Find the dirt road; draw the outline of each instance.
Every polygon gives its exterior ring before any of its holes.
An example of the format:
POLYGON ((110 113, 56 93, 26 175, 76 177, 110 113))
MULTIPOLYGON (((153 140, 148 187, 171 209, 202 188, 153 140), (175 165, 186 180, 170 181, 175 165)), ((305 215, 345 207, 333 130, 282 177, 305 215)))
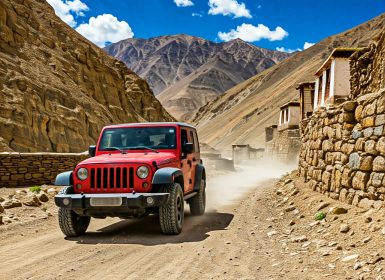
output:
POLYGON ((162 236, 156 216, 152 216, 142 220, 123 220, 115 219, 97 220, 93 219, 86 235, 78 238, 65 239, 58 227, 55 215, 44 221, 38 221, 25 225, 14 226, 11 231, 0 232, 0 278, 5 279, 203 279, 254 279, 265 262, 268 251, 261 250, 265 245, 266 236, 257 238, 254 233, 257 226, 256 217, 264 217, 269 214, 263 205, 261 197, 263 190, 270 187, 274 182, 256 184, 249 178, 252 171, 242 173, 237 184, 228 178, 216 179, 208 183, 209 210, 203 217, 192 217, 187 212, 183 232, 178 236, 162 236))
MULTIPOLYGON (((352 209, 342 218, 355 220, 355 236, 339 233, 340 218, 334 218, 322 223, 313 223, 314 204, 324 200, 324 196, 316 195, 308 203, 311 190, 300 191, 298 194, 282 199, 282 194, 277 195, 276 180, 270 180, 266 178, 275 174, 264 173, 258 176, 262 181, 251 181, 251 177, 255 178, 256 174, 252 170, 241 175, 235 184, 229 177, 216 178, 210 182, 208 213, 201 217, 192 217, 187 213, 184 230, 179 236, 162 236, 156 216, 140 220, 121 220, 117 219, 93 220, 87 234, 78 238, 65 239, 58 227, 55 215, 43 221, 39 220, 25 225, 15 225, 12 230, 0 231, 0 279, 238 279, 323 279, 328 276, 337 279, 354 279, 360 273, 380 273, 382 264, 374 242, 359 243, 368 233, 363 232, 363 222, 360 223, 356 210, 352 209), (352 261, 342 260, 350 255, 356 256, 352 261), (373 256, 377 258, 373 265, 367 266, 373 256), (361 267, 356 268, 358 260, 362 263, 361 267)), ((381 234, 373 234, 373 240, 381 243, 381 234)), ((331 205, 337 202, 330 200, 331 205)))

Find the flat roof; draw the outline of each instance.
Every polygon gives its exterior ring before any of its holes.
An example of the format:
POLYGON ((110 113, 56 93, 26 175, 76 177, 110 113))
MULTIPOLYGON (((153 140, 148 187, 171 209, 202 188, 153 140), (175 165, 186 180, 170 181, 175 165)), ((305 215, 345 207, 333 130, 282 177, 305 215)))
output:
POLYGON ((298 107, 300 106, 300 102, 296 101, 291 101, 281 106, 280 107, 281 110, 288 107, 292 106, 294 107, 298 107))
POLYGON ((296 88, 297 90, 301 88, 302 86, 313 85, 315 86, 315 82, 313 81, 305 81, 307 82, 302 82, 297 84, 296 88))
POLYGON ((232 146, 238 146, 243 147, 250 146, 250 144, 232 144, 232 146))
POLYGON ((111 128, 128 127, 132 127, 151 126, 166 126, 170 125, 173 126, 177 125, 178 126, 182 126, 192 128, 196 129, 195 128, 195 127, 189 124, 181 122, 143 122, 141 123, 135 123, 119 124, 104 126, 107 128, 111 128))
POLYGON ((342 47, 340 48, 335 48, 319 69, 316 71, 315 76, 319 76, 319 73, 324 71, 325 69, 329 68, 332 59, 335 58, 339 57, 340 58, 348 58, 355 52, 361 49, 362 48, 354 48, 342 47))
POLYGON ((268 126, 265 128, 276 128, 279 126, 275 124, 273 125, 268 126))

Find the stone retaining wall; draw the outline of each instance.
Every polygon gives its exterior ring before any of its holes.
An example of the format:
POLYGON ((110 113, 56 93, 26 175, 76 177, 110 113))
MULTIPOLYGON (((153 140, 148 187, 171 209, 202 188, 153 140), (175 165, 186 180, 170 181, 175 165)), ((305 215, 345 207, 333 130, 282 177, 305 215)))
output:
POLYGON ((82 154, 74 153, 0 153, 0 187, 8 187, 27 186, 47 184, 51 184, 54 182, 56 175, 64 171, 73 170, 77 163, 87 158, 89 153, 80 153, 82 154))
POLYGON ((376 93, 364 95, 354 101, 348 101, 338 106, 320 109, 306 122, 302 124, 302 135, 299 168, 301 174, 309 184, 312 189, 323 193, 333 198, 356 205, 379 208, 385 199, 385 132, 384 128, 385 120, 385 89, 376 93))
POLYGON ((300 173, 312 189, 339 200, 366 208, 379 208, 384 204, 385 198, 385 82, 385 31, 377 37, 375 42, 355 53, 350 57, 351 77, 351 90, 349 100, 342 104, 319 109, 308 119, 301 123, 301 145, 299 165, 300 173))

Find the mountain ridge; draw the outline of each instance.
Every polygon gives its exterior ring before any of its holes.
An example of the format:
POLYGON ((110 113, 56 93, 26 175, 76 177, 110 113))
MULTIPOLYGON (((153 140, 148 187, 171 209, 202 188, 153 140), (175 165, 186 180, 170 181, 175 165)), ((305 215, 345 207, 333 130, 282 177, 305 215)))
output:
POLYGON ((227 42, 216 43, 202 38, 184 34, 178 34, 155 37, 147 39, 139 39, 133 38, 124 40, 104 48, 106 52, 124 62, 130 68, 149 83, 155 94, 165 108, 173 115, 182 120, 188 120, 196 110, 231 87, 287 58, 290 54, 258 47, 238 39, 227 42))

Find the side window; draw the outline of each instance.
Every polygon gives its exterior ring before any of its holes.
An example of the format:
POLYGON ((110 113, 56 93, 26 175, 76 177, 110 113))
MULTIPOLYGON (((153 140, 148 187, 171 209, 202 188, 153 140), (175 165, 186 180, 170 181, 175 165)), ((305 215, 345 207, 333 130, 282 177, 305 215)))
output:
POLYGON ((196 131, 195 130, 193 134, 194 136, 194 146, 195 152, 200 152, 199 142, 198 139, 196 131))
POLYGON ((194 147, 194 152, 197 152, 196 147, 194 135, 193 131, 190 131, 190 142, 193 143, 194 147))
POLYGON ((188 143, 188 137, 187 130, 183 129, 181 129, 181 145, 186 144, 184 143, 188 143))

